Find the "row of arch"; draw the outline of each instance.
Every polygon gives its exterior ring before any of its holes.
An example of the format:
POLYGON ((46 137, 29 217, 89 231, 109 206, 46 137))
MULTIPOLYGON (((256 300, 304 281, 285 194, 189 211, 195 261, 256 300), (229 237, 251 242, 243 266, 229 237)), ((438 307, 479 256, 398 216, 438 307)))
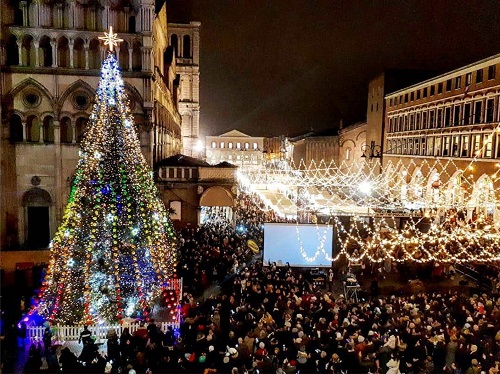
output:
POLYGON ((404 109, 395 111, 389 114, 388 119, 388 132, 399 132, 419 130, 476 124, 497 122, 500 117, 499 110, 499 93, 495 90, 490 90, 469 96, 445 101, 441 103, 435 103, 424 105, 414 108, 410 111, 404 109))
MULTIPOLYGON (((100 69, 101 63, 104 58, 106 50, 97 36, 93 37, 85 37, 70 35, 32 35, 28 33, 18 36, 11 34, 7 40, 6 47, 6 65, 13 66, 47 67, 75 68, 80 69, 100 69)), ((125 40, 116 48, 118 61, 122 70, 139 71, 142 69, 142 46, 141 41, 137 40, 125 40)))
POLYGON ((417 165, 410 175, 404 166, 397 170, 386 170, 386 175, 391 176, 391 180, 388 184, 388 189, 393 194, 392 198, 405 202, 409 201, 417 204, 422 203, 422 205, 459 206, 478 207, 492 215, 496 205, 496 198, 493 180, 486 174, 482 174, 474 181, 468 180, 464 175, 462 171, 457 170, 450 176, 446 175, 446 180, 442 180, 442 174, 434 168, 425 173, 417 165))
MULTIPOLYGON (((42 118, 35 115, 29 115, 24 123, 19 115, 14 114, 11 118, 10 125, 10 138, 12 142, 28 142, 53 143, 55 139, 55 117, 48 115, 42 118)), ((72 143, 81 142, 88 119, 84 117, 77 117, 74 121, 70 117, 64 116, 59 122, 60 143, 72 143)))
POLYGON ((129 1, 124 1, 117 7, 104 7, 97 1, 81 4, 75 1, 67 2, 62 1, 52 2, 21 2, 14 1, 14 7, 12 15, 12 25, 16 26, 35 27, 52 27, 66 29, 78 29, 100 31, 107 29, 107 24, 111 23, 116 31, 123 32, 135 33, 138 25, 136 17, 136 12, 129 1))
POLYGON ((173 33, 170 38, 170 45, 174 50, 175 56, 179 58, 185 58, 187 59, 192 58, 191 39, 190 35, 179 36, 173 33))

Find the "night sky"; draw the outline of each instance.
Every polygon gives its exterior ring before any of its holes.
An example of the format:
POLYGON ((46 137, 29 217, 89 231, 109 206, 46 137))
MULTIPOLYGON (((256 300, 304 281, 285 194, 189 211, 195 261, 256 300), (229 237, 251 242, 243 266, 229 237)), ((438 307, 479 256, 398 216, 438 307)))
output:
POLYGON ((460 67, 500 52, 500 0, 473 1, 455 0, 396 0, 392 1, 338 0, 167 0, 168 22, 201 21, 200 102, 201 108, 200 135, 218 135, 235 128, 253 136, 297 135, 312 129, 318 131, 336 127, 341 117, 346 125, 366 118, 367 82, 372 78, 387 69, 405 69, 434 70, 436 74, 460 67))

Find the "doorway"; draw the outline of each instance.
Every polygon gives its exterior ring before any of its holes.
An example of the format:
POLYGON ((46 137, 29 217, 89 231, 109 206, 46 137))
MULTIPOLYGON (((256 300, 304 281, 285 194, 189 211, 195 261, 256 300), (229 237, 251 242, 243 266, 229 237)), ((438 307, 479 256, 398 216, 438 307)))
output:
POLYGON ((28 224, 28 238, 27 242, 30 247, 40 248, 44 248, 48 247, 50 240, 49 212, 49 207, 34 207, 30 206, 27 208, 28 224))

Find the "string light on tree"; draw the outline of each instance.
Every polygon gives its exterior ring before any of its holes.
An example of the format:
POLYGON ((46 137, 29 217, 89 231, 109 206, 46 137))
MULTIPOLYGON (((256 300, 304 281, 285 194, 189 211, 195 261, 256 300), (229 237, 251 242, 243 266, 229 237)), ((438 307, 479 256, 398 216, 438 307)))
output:
POLYGON ((129 316, 149 318, 151 307, 161 300, 169 282, 175 278, 176 250, 176 237, 166 209, 160 199, 149 167, 142 154, 132 115, 117 60, 112 50, 120 40, 111 28, 102 38, 109 47, 108 54, 102 65, 101 74, 94 105, 81 146, 80 156, 63 219, 52 241, 49 267, 42 287, 40 302, 32 313, 38 313, 54 323, 73 324, 113 323, 129 316))

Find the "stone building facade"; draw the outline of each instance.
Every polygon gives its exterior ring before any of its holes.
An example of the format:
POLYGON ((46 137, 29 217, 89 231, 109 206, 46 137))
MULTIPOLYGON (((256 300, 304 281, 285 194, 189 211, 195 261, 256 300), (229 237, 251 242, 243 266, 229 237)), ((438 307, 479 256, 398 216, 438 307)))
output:
POLYGON ((180 88, 178 99, 178 109, 181 116, 181 130, 183 145, 183 154, 192 157, 199 157, 202 150, 199 146, 200 136, 200 73, 199 69, 200 53, 200 22, 191 22, 187 24, 169 23, 168 28, 168 36, 175 55, 176 65, 176 80, 180 88))
POLYGON ((293 146, 293 153, 291 157, 295 166, 296 167, 301 169, 314 168, 323 162, 327 165, 331 163, 337 164, 339 159, 339 138, 337 129, 332 129, 317 133, 310 132, 294 138, 290 138, 289 141, 293 146))
POLYGON ((210 164, 214 165, 224 161, 228 162, 237 166, 256 167, 262 166, 264 161, 264 137, 256 137, 248 135, 237 130, 232 130, 218 136, 206 136, 206 161, 210 164))
POLYGON ((477 62, 407 87, 385 96, 384 168, 396 167, 400 169, 395 173, 400 179, 392 182, 402 186, 400 199, 405 199, 408 194, 418 194, 414 198, 430 201, 438 205, 442 202, 469 206, 469 215, 476 206, 481 206, 484 215, 497 218, 498 212, 496 205, 495 191, 500 187, 498 179, 500 156, 500 136, 499 132, 500 110, 500 55, 496 55, 477 62), (469 201, 464 201, 464 196, 470 196, 469 201))
POLYGON ((363 162, 363 151, 366 144, 366 136, 367 122, 359 122, 339 130, 339 147, 340 147, 338 160, 339 164, 349 167, 353 166, 357 163, 363 162))
POLYGON ((39 0, 30 1, 8 0, 2 6, 2 32, 0 60, 1 76, 1 120, 0 241, 1 249, 32 248, 45 248, 58 226, 65 206, 78 156, 79 142, 85 130, 100 75, 100 65, 107 52, 99 38, 111 26, 123 41, 116 49, 116 54, 123 73, 126 89, 139 134, 143 153, 151 165, 182 150, 182 120, 178 105, 179 91, 177 80, 177 67, 168 33, 166 5, 155 10, 155 1, 149 0, 111 2, 106 0, 93 1, 69 0, 52 2, 39 0))

